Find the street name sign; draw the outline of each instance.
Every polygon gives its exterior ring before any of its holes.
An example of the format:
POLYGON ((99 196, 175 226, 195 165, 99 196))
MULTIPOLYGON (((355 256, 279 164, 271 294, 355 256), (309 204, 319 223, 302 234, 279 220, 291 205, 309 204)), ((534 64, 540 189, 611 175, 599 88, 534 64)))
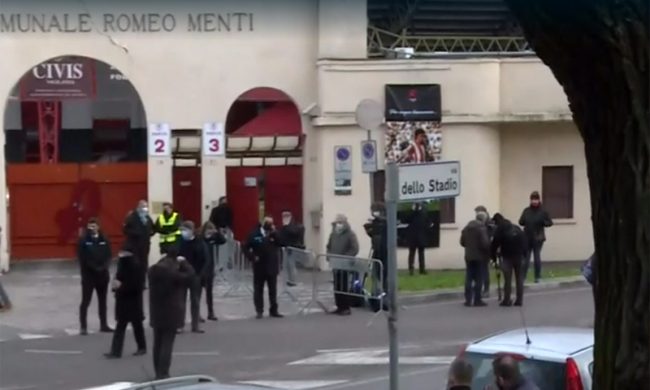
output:
POLYGON ((460 161, 443 161, 438 162, 419 164, 403 164, 398 166, 398 198, 399 202, 409 202, 436 199, 450 198, 459 196, 461 190, 460 161))

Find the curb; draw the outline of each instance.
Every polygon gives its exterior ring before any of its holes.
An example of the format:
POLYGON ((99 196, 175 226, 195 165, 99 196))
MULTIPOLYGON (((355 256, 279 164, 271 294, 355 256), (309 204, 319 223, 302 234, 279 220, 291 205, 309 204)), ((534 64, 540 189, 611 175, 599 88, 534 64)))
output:
MULTIPOLYGON (((432 291, 421 293, 404 293, 399 295, 399 304, 405 306, 431 303, 443 301, 461 300, 464 299, 464 289, 444 289, 446 290, 432 291)), ((590 286, 583 277, 578 277, 574 278, 565 278, 538 284, 533 284, 524 286, 524 291, 529 292, 550 290, 559 289, 567 289, 590 286)), ((492 297, 497 295, 497 289, 491 289, 490 293, 492 297)))

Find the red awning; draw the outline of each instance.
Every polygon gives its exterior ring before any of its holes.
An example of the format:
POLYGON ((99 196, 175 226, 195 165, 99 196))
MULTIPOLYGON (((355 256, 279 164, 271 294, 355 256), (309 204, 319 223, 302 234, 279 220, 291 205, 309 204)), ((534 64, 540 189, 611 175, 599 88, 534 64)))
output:
POLYGON ((266 136, 275 136, 302 135, 302 130, 301 121, 299 113, 296 107, 293 103, 285 102, 280 102, 269 108, 232 133, 232 135, 239 136, 257 137, 266 136))
POLYGON ((236 101, 261 102, 291 102, 291 99, 283 92, 279 90, 273 88, 265 87, 258 87, 250 90, 241 95, 236 101))

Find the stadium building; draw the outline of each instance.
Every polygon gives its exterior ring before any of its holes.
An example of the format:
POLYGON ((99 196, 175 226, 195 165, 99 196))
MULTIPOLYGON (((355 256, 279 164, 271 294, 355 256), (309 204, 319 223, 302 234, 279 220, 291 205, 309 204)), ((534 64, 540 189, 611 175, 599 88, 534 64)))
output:
POLYGON ((361 227, 369 216, 370 201, 382 199, 387 126, 367 131, 356 124, 355 111, 360 101, 370 98, 384 105, 386 86, 410 86, 413 100, 423 85, 439 85, 440 119, 429 125, 440 160, 460 160, 462 167, 461 196, 440 202, 440 247, 427 250, 428 266, 440 268, 465 266, 458 242, 461 228, 474 216, 474 207, 480 204, 517 221, 531 191, 539 190, 556 224, 546 233, 545 260, 573 260, 586 258, 593 249, 588 187, 582 142, 572 121, 565 95, 547 67, 531 51, 501 0, 468 1, 308 0, 193 0, 180 2, 3 0, 0 12, 0 95, 5 97, 0 155, 0 199, 7 199, 0 211, 2 270, 19 261, 74 257, 74 242, 88 217, 97 215, 116 248, 121 243, 121 221, 140 198, 148 199, 155 215, 164 201, 172 201, 187 220, 204 221, 220 197, 227 194, 235 213, 235 234, 241 239, 263 212, 278 216, 283 209, 290 209, 305 224, 307 246, 323 252, 336 213, 346 214, 360 238, 363 256, 371 246, 361 227), (369 138, 377 142, 378 173, 363 173, 361 142, 369 138))

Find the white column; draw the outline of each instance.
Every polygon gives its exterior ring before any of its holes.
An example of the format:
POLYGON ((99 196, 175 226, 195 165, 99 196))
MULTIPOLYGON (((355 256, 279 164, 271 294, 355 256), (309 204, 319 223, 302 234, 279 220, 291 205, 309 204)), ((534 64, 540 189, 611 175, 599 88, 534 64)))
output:
POLYGON ((226 157, 221 157, 203 156, 201 165, 202 185, 202 215, 203 221, 207 221, 211 212, 212 208, 216 207, 219 198, 226 195, 226 157))
MULTIPOLYGON (((148 199, 150 206, 150 211, 153 218, 162 212, 162 202, 171 201, 173 192, 172 175, 172 168, 173 162, 171 157, 155 157, 149 156, 148 161, 148 199)), ((149 264, 152 264, 159 259, 159 235, 154 235, 151 240, 151 249, 149 259, 149 264)))

